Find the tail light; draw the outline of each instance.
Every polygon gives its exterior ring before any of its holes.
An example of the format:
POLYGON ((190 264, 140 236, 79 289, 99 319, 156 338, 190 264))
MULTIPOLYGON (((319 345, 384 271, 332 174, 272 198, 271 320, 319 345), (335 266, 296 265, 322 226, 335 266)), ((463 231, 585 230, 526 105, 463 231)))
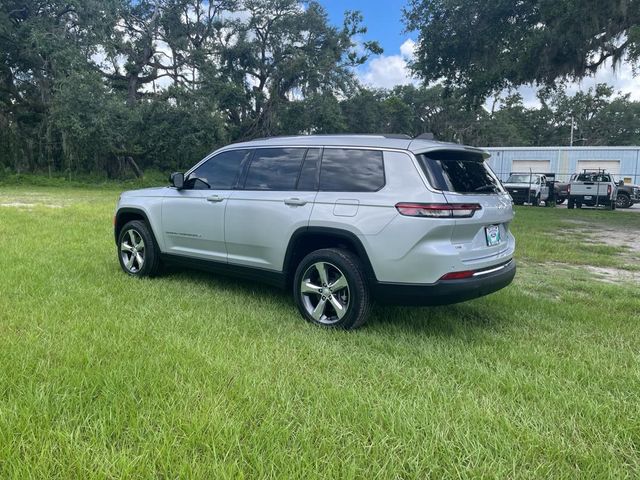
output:
POLYGON ((569 194, 571 190, 571 185, 569 185, 571 184, 567 185, 567 193, 569 194))
POLYGON ((607 188, 607 195, 610 196, 611 194, 612 189, 611 185, 608 185, 607 188))
POLYGON ((439 218, 465 218, 472 217, 476 211, 481 209, 480 204, 446 204, 424 203, 398 203, 395 206, 399 213, 405 216, 439 218))

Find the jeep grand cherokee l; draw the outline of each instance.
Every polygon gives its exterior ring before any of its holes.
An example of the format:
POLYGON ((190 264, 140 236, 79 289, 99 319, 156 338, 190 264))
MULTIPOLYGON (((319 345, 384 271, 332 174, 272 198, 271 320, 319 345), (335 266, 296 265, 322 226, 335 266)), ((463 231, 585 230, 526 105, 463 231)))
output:
POLYGON ((313 323, 350 329, 365 324, 372 302, 418 305, 450 304, 486 295, 507 286, 515 276, 514 239, 508 228, 513 217, 512 200, 485 162, 486 152, 475 148, 418 139, 388 137, 381 135, 355 135, 347 136, 304 136, 271 138, 230 145, 211 153, 187 172, 171 174, 170 186, 124 192, 119 199, 114 222, 118 256, 122 270, 133 277, 154 276, 162 264, 179 264, 256 279, 293 290, 295 302, 303 317, 313 323))

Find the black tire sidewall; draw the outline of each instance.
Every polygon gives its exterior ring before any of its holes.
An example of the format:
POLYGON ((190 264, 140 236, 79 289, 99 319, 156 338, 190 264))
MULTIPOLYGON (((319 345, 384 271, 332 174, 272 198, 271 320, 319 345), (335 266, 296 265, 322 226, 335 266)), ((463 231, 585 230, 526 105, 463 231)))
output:
POLYGON ((133 220, 123 226, 118 236, 117 253, 120 265, 123 271, 129 275, 135 277, 139 277, 152 276, 157 273, 159 260, 159 252, 154 238, 149 228, 144 221, 137 220, 133 220), (127 231, 132 229, 139 233, 144 242, 144 258, 143 267, 137 272, 130 272, 124 264, 120 250, 120 246, 123 238, 127 231))
POLYGON ((293 284, 294 301, 302 316, 309 322, 320 326, 347 329, 354 329, 364 324, 367 320, 370 304, 369 289, 363 269, 359 260, 355 255, 345 249, 330 248, 317 250, 307 255, 299 264, 294 275, 293 284), (332 324, 324 324, 317 321, 308 314, 302 301, 300 287, 302 276, 311 265, 320 261, 333 264, 346 276, 349 287, 349 307, 345 316, 337 322, 332 324))
POLYGON ((622 194, 618 194, 616 200, 621 197, 625 199, 625 204, 620 206, 616 205, 616 207, 621 208, 629 208, 631 205, 630 197, 628 195, 622 194))

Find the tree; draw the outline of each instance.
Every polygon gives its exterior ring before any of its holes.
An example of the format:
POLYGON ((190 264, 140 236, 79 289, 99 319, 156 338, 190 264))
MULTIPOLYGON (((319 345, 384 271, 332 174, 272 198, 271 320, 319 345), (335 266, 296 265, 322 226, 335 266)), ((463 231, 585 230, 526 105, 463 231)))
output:
POLYGON ((550 85, 558 80, 577 79, 593 74, 609 60, 615 65, 625 59, 637 65, 640 58, 640 3, 636 0, 428 0, 411 0, 405 11, 407 29, 418 31, 419 37, 415 61, 412 66, 416 74, 426 81, 443 79, 447 86, 463 87, 471 94, 470 99, 479 104, 492 92, 508 87, 531 83, 550 85))

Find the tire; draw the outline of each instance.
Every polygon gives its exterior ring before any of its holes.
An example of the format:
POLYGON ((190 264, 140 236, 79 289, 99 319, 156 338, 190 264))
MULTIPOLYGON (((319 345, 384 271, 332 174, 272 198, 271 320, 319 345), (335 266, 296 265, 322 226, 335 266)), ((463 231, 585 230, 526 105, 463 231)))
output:
POLYGON ((532 204, 532 206, 539 206, 540 204, 540 194, 539 194, 533 199, 532 204))
POLYGON ((120 265, 124 272, 135 277, 150 277, 155 275, 159 272, 160 266, 160 253, 152 233, 150 229, 145 222, 138 220, 134 220, 129 222, 123 226, 118 237, 118 257, 120 265))
POLYGON ((575 202, 573 200, 569 199, 568 201, 567 208, 570 209, 574 209, 575 207, 575 202))
POLYGON ((630 196, 624 193, 618 193, 616 200, 615 205, 618 208, 630 208, 632 205, 631 201, 630 196))
POLYGON ((294 300, 302 316, 309 322, 326 327, 340 328, 348 330, 355 329, 367 322, 371 305, 369 286, 361 263, 357 256, 344 249, 329 248, 317 250, 309 254, 301 261, 296 270, 294 278, 294 300), (331 286, 339 283, 338 288, 331 286), (341 313, 340 308, 344 308, 341 313))
POLYGON ((582 207, 582 203, 576 203, 576 207, 579 209, 583 208, 582 207))

